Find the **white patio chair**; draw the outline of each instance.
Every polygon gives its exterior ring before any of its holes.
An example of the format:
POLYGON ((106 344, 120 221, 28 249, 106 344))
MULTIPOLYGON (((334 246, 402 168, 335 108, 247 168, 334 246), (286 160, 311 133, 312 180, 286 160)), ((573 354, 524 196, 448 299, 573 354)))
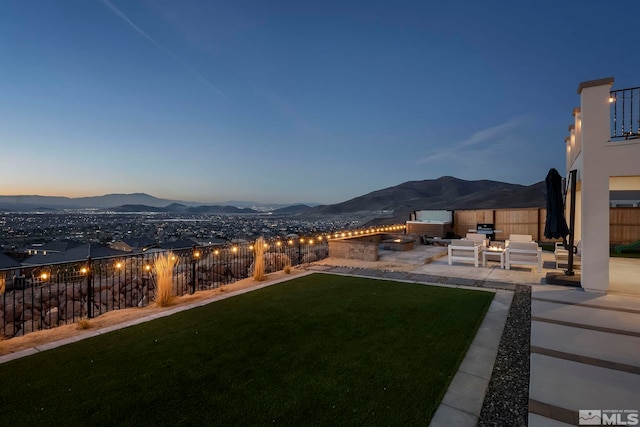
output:
POLYGON ((510 266, 516 264, 521 265, 529 265, 536 266, 538 272, 542 272, 542 248, 538 246, 536 242, 516 242, 512 241, 506 249, 505 260, 505 266, 508 271, 512 267, 510 266))
POLYGON ((473 261, 476 268, 479 266, 479 260, 482 249, 480 244, 473 240, 453 239, 448 247, 448 264, 451 265, 453 261, 473 261))

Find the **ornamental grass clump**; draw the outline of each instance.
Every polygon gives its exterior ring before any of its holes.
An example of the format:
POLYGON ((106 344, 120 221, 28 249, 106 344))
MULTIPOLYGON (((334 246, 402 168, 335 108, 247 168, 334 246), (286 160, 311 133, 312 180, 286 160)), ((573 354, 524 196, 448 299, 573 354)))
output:
POLYGON ((83 330, 90 329, 92 326, 92 324, 88 318, 84 318, 84 317, 78 321, 76 327, 79 330, 83 330))
POLYGON ((156 304, 162 307, 170 305, 174 297, 173 288, 173 270, 178 262, 178 258, 171 252, 160 255, 155 258, 153 266, 156 282, 156 289, 154 297, 156 304))
POLYGON ((267 279, 265 272, 265 265, 264 258, 265 246, 266 246, 264 238, 261 235, 256 241, 254 246, 255 254, 255 258, 253 276, 254 280, 259 281, 263 281, 267 279))

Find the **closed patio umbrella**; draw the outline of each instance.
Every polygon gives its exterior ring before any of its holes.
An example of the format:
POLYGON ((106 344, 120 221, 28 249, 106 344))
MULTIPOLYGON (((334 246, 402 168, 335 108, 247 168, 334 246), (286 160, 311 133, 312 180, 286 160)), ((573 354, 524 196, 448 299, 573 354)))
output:
POLYGON ((562 238, 566 243, 566 237, 569 233, 569 228, 565 219, 564 212, 564 206, 562 192, 562 178, 556 169, 552 167, 549 171, 545 180, 546 184, 547 197, 546 202, 546 221, 544 235, 547 238, 557 239, 562 238))

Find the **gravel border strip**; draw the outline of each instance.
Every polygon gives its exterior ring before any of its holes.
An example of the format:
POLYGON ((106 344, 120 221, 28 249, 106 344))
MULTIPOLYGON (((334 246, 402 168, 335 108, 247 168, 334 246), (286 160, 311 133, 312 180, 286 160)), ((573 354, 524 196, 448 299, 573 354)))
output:
POLYGON ((500 343, 494 367, 477 426, 528 426, 528 411, 530 364, 531 303, 531 287, 524 285, 516 285, 515 291, 500 343))

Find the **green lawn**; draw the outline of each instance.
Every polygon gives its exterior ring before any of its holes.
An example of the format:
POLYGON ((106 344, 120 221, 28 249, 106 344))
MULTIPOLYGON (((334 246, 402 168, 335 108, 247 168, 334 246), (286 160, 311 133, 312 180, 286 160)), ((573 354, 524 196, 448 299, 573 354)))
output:
POLYGON ((427 425, 446 390, 491 301, 493 293, 332 275, 313 274, 195 309, 0 365, 0 419, 2 425, 248 425, 427 425))

